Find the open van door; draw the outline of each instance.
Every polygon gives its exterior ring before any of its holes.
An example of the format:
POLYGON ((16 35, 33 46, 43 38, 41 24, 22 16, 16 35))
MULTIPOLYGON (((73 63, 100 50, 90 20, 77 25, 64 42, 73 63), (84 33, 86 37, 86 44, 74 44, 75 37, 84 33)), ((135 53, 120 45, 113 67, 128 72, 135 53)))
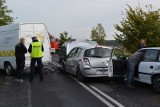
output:
POLYGON ((109 77, 114 76, 124 76, 126 74, 127 70, 127 60, 122 50, 118 48, 113 48, 113 49, 110 60, 109 61, 109 70, 110 74, 109 72, 109 77))
MULTIPOLYGON (((32 43, 32 39, 30 39, 34 36, 36 36, 37 37, 39 41, 43 43, 44 50, 43 55, 43 63, 45 64, 51 62, 50 49, 50 44, 48 32, 46 26, 42 23, 23 23, 25 24, 21 24, 20 27, 20 39, 21 37, 25 38, 26 42, 25 41, 25 46, 26 46, 28 50, 30 43, 32 43)), ((24 56, 26 56, 26 65, 28 65, 29 67, 30 63, 30 54, 28 53, 24 56)))

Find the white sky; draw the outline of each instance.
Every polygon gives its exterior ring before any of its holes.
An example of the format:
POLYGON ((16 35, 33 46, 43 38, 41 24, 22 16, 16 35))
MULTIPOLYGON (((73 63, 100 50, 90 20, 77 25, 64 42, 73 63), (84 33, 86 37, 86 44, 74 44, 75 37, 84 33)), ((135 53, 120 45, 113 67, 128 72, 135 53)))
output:
POLYGON ((18 22, 22 23, 27 22, 41 22, 45 23, 50 33, 56 35, 54 36, 59 37, 59 33, 63 32, 64 31, 68 31, 70 35, 79 40, 82 40, 90 38, 90 32, 92 28, 92 27, 97 25, 97 23, 101 23, 104 27, 106 31, 107 37, 107 39, 114 39, 113 35, 116 30, 115 29, 113 25, 119 23, 119 22, 123 17, 121 13, 126 8, 127 8, 126 4, 128 4, 133 7, 137 7, 139 3, 141 7, 144 7, 145 5, 152 4, 154 9, 156 9, 160 8, 160 0, 6 0, 7 2, 7 6, 14 11, 13 17, 17 17, 19 18, 15 21, 18 22))

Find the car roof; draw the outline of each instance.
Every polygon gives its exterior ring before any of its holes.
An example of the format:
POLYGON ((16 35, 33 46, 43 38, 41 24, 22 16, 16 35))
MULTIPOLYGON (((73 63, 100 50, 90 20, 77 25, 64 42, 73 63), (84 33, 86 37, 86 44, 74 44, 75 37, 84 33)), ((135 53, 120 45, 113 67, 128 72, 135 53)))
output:
POLYGON ((97 45, 97 42, 93 41, 68 41, 64 43, 63 46, 67 46, 68 44, 73 45, 75 45, 79 43, 80 44, 84 44, 88 45, 86 44, 91 45, 97 45))
POLYGON ((88 45, 84 46, 78 46, 78 48, 81 48, 85 50, 85 49, 89 49, 97 47, 105 48, 110 49, 114 49, 112 47, 102 46, 99 45, 95 46, 91 45, 88 45))
POLYGON ((150 47, 146 48, 139 49, 142 50, 150 50, 148 49, 160 50, 160 47, 150 47))
POLYGON ((83 41, 68 41, 70 42, 66 42, 62 45, 66 47, 66 53, 68 54, 73 48, 83 46, 89 46, 87 45, 91 46, 89 45, 94 46, 98 45, 97 44, 96 42, 92 41, 88 42, 87 40, 87 42, 83 41))

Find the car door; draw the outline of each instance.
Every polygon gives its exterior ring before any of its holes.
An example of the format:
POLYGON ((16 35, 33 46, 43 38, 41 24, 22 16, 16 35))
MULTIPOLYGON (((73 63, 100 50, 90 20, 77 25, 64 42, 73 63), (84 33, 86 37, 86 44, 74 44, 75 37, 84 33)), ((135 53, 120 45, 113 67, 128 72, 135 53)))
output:
POLYGON ((65 63, 65 68, 66 72, 72 73, 72 71, 71 71, 73 66, 74 66, 72 61, 73 61, 75 54, 75 53, 77 49, 78 48, 73 48, 69 53, 67 56, 65 63))
POLYGON ((82 59, 80 57, 82 50, 81 48, 77 48, 74 54, 74 58, 73 58, 71 63, 72 63, 73 66, 71 68, 71 73, 74 75, 76 75, 76 73, 78 66, 78 60, 82 59))
POLYGON ((160 65, 157 65, 159 52, 158 50, 150 49, 146 51, 144 55, 143 61, 140 62, 139 66, 138 79, 141 81, 146 83, 150 83, 151 81, 151 76, 154 71, 155 69, 156 71, 156 67, 160 65))
POLYGON ((124 76, 126 74, 127 70, 127 60, 122 50, 118 48, 114 48, 112 52, 111 60, 112 64, 112 69, 113 67, 112 72, 113 70, 113 76, 124 76))

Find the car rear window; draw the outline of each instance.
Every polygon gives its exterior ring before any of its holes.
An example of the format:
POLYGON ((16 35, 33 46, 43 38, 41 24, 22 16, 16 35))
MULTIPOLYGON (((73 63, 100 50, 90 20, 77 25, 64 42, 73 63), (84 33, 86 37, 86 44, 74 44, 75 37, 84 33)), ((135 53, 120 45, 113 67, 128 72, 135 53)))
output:
POLYGON ((102 58, 106 58, 111 56, 111 51, 113 50, 105 48, 96 47, 96 48, 87 49, 84 54, 85 57, 93 57, 102 58))

